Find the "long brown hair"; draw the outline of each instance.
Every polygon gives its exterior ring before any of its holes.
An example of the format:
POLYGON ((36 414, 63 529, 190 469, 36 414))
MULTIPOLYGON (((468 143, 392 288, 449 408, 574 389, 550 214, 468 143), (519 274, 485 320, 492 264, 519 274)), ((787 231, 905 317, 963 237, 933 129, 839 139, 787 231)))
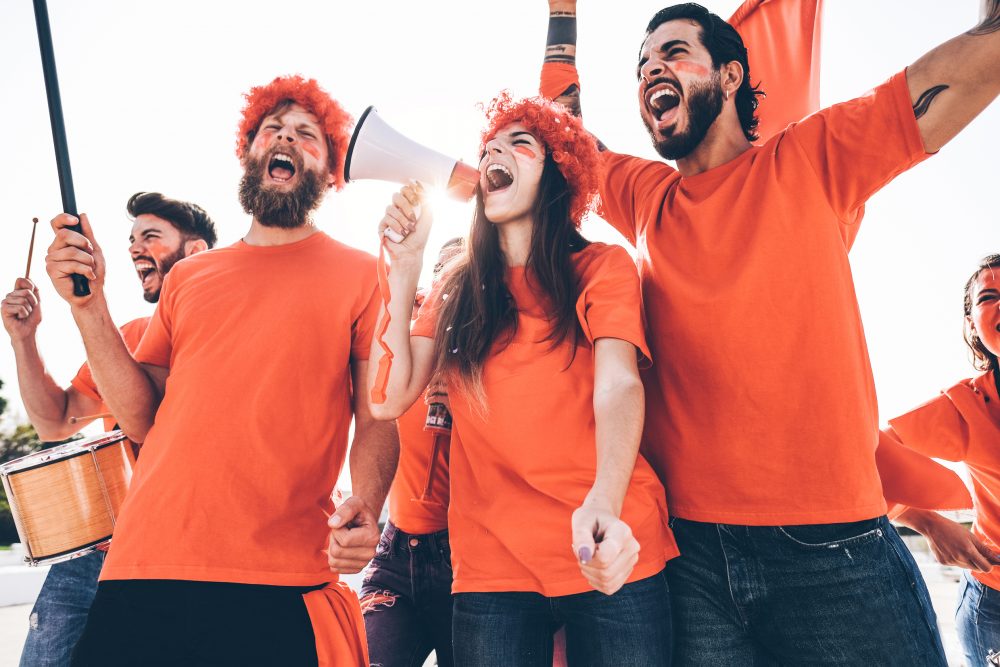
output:
MULTIPOLYGON (((441 303, 434 343, 435 366, 439 372, 454 371, 449 377, 457 389, 471 396, 482 409, 486 407, 482 373, 485 362, 497 344, 506 348, 516 331, 517 313, 513 298, 505 283, 506 262, 501 249, 497 227, 486 218, 482 191, 477 189, 476 206, 469 237, 463 250, 448 263, 440 290, 444 299, 441 303)), ((533 226, 525 273, 537 291, 546 300, 550 331, 546 339, 553 349, 568 339, 575 346, 579 332, 575 304, 580 288, 570 256, 590 244, 577 230, 570 214, 570 190, 551 153, 547 151, 540 182, 538 195, 532 211, 533 226)))

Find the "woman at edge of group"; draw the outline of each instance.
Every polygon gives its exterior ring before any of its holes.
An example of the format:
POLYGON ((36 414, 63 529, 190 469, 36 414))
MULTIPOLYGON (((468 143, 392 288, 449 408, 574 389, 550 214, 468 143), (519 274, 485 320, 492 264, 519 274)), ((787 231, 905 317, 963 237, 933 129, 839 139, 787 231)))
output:
POLYGON ((911 412, 890 420, 883 434, 898 440, 908 447, 928 456, 953 461, 964 461, 972 475, 976 514, 972 531, 930 510, 907 509, 896 520, 926 536, 934 556, 942 563, 964 568, 956 613, 956 625, 968 667, 988 667, 987 654, 1000 652, 1000 577, 998 547, 1000 542, 1000 376, 998 365, 1000 350, 1000 253, 984 257, 965 285, 964 302, 964 338, 973 355, 973 362, 980 375, 960 382, 911 412))
MULTIPOLYGON (((377 419, 394 419, 416 400, 436 370, 448 383, 453 419, 449 523, 454 571, 453 657, 458 665, 552 665, 552 631, 564 625, 569 665, 669 665, 672 629, 664 563, 679 553, 667 526, 664 489, 638 450, 644 414, 644 395, 638 372, 638 356, 649 357, 643 331, 638 278, 633 262, 623 248, 585 241, 577 229, 596 192, 597 149, 594 140, 564 108, 539 97, 516 101, 504 92, 488 108, 474 218, 464 250, 453 259, 427 299, 411 331, 407 323, 432 217, 419 185, 406 186, 394 196, 379 227, 390 259, 391 321, 384 340, 395 356, 387 382, 385 403, 371 405, 377 419)), ((368 381, 373 384, 383 350, 375 342, 368 381)))

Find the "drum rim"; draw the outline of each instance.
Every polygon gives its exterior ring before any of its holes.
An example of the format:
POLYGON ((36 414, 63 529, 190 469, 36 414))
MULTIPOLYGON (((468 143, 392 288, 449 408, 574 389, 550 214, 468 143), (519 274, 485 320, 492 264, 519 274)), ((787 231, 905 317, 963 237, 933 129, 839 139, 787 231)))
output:
POLYGON ((122 430, 114 430, 89 439, 68 442, 53 448, 31 453, 0 465, 0 475, 7 476, 33 470, 72 459, 120 442, 127 439, 122 430), (64 446, 72 446, 79 449, 75 452, 67 448, 67 454, 59 456, 60 452, 54 457, 38 463, 33 464, 28 460, 46 455, 52 457, 54 450, 64 446))
POLYGON ((35 565, 46 565, 55 559, 68 560, 73 559, 65 557, 79 553, 79 557, 87 554, 82 552, 90 552, 96 550, 97 547, 103 544, 110 544, 113 534, 109 534, 99 539, 61 552, 38 557, 33 557, 25 556, 25 561, 35 565))

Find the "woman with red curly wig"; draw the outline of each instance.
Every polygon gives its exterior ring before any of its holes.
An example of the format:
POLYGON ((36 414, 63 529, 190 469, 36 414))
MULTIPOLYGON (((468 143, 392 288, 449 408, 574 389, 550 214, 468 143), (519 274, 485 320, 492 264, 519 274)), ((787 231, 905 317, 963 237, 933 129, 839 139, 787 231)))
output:
MULTIPOLYGON (((403 413, 418 397, 436 371, 447 380, 453 417, 449 526, 454 574, 453 656, 457 665, 552 665, 552 632, 564 626, 569 665, 664 665, 670 663, 671 625, 664 562, 678 553, 666 525, 664 491, 648 463, 637 453, 645 408, 637 364, 649 359, 642 321, 638 279, 633 262, 621 247, 588 242, 577 229, 595 194, 597 155, 595 142, 563 108, 538 98, 516 101, 504 93, 488 107, 489 128, 484 134, 476 208, 468 239, 427 298, 411 330, 407 323, 432 217, 419 184, 397 192, 380 225, 390 262, 390 322, 383 341, 394 352, 383 403, 370 405, 375 418, 392 419, 403 413)), ((375 343, 368 379, 373 384, 383 348, 375 343)))

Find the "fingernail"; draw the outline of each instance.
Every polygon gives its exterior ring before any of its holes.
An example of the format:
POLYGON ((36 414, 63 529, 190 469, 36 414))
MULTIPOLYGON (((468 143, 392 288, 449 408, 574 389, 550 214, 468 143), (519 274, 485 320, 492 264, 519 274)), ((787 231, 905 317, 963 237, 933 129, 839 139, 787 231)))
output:
POLYGON ((334 515, 329 519, 328 523, 331 527, 338 528, 342 523, 342 518, 338 515, 334 515))
POLYGON ((590 562, 591 558, 591 553, 590 548, 585 546, 580 548, 578 553, 579 559, 582 564, 586 564, 590 562))

